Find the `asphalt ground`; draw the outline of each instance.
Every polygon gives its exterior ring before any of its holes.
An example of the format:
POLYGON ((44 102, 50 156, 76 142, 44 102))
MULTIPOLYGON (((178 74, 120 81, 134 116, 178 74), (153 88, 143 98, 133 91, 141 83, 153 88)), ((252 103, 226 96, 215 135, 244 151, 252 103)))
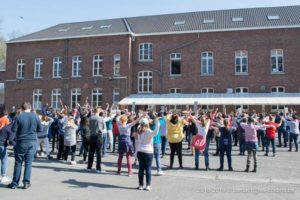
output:
MULTIPOLYGON (((141 199, 145 200, 166 199, 180 199, 184 200, 207 199, 294 199, 300 199, 300 156, 299 152, 287 152, 288 148, 277 148, 276 157, 265 157, 264 152, 258 151, 258 169, 257 173, 247 173, 243 172, 246 165, 246 156, 239 156, 238 147, 233 147, 232 156, 234 172, 227 171, 227 163, 226 156, 224 165, 225 171, 221 172, 216 170, 219 166, 219 157, 212 155, 215 151, 215 144, 211 144, 210 155, 210 171, 204 171, 204 157, 200 155, 200 170, 194 170, 194 158, 184 142, 183 159, 183 163, 184 169, 179 169, 178 160, 175 155, 174 169, 168 169, 169 163, 169 155, 162 159, 162 163, 164 176, 156 176, 156 171, 155 162, 153 159, 152 182, 152 191, 140 191, 136 189, 138 185, 137 166, 134 166, 134 176, 127 176, 126 158, 123 159, 122 175, 117 175, 117 153, 108 153, 108 157, 104 157, 102 161, 102 167, 106 172, 102 174, 98 174, 94 171, 88 172, 86 169, 86 164, 82 164, 82 157, 76 156, 77 165, 73 166, 56 160, 47 160, 44 156, 39 157, 34 161, 33 165, 31 182, 32 186, 26 190, 19 188, 14 190, 7 188, 7 184, 0 184, 0 199, 3 200, 51 200, 69 200, 78 199, 82 200, 103 199, 109 200, 120 199, 124 200, 141 199)), ((10 155, 7 176, 12 177, 13 172, 14 158, 10 155)), ((253 159, 252 161, 251 170, 253 166, 253 159)))

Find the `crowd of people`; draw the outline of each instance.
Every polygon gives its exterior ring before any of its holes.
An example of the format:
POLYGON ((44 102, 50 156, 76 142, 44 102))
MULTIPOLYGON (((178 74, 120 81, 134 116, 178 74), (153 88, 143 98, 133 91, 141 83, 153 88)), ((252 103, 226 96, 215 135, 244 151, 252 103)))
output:
POLYGON ((61 111, 53 110, 46 104, 42 107, 41 114, 32 110, 30 103, 26 102, 22 104, 21 108, 10 113, 4 110, 4 116, 0 118, 0 148, 1 170, 0 182, 9 183, 8 187, 14 189, 18 187, 21 175, 22 163, 25 162, 24 175, 23 179, 24 189, 30 188, 31 167, 33 160, 39 155, 46 154, 46 158, 50 160, 56 159, 68 164, 68 158, 71 154, 70 165, 76 165, 76 147, 80 147, 79 154, 88 171, 92 170, 95 156, 96 158, 95 173, 103 173, 101 158, 108 156, 108 150, 112 153, 118 152, 116 174, 122 174, 121 168, 124 155, 126 156, 128 177, 133 175, 133 162, 138 165, 138 190, 151 190, 151 171, 153 158, 155 159, 157 175, 164 175, 161 160, 166 154, 167 144, 170 148, 170 160, 169 169, 174 168, 174 158, 176 153, 178 158, 179 168, 184 169, 182 154, 183 141, 186 141, 191 152, 194 156, 195 170, 199 169, 199 158, 202 153, 205 161, 205 170, 209 170, 210 143, 216 142, 216 152, 212 155, 220 157, 220 166, 217 170, 224 171, 224 158, 226 154, 229 171, 233 171, 231 154, 233 146, 239 146, 239 155, 243 156, 247 151, 247 156, 245 172, 249 172, 252 156, 254 161, 252 173, 258 171, 257 150, 265 151, 265 156, 269 156, 269 147, 271 143, 273 156, 276 156, 275 138, 278 134, 278 147, 289 147, 288 151, 298 151, 299 121, 296 112, 292 110, 288 113, 281 112, 274 115, 262 113, 220 112, 216 109, 212 111, 195 111, 189 110, 178 112, 165 110, 158 112, 150 110, 135 112, 126 110, 112 110, 108 103, 106 108, 96 107, 92 109, 87 100, 83 106, 77 104, 72 110, 61 102, 62 107, 61 111), (14 146, 15 165, 12 180, 6 175, 8 157, 7 146, 14 146), (146 184, 144 184, 144 174, 146 178, 146 184), (50 152, 50 142, 53 146, 50 152), (56 158, 52 156, 56 153, 56 158))

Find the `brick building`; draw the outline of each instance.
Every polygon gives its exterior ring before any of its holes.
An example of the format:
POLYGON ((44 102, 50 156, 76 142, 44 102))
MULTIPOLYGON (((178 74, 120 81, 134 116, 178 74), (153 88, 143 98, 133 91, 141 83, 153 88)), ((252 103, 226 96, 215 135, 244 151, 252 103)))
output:
POLYGON ((134 104, 138 106, 167 106, 171 108, 181 108, 187 106, 193 106, 196 102, 204 109, 211 109, 215 107, 231 109, 242 107, 247 110, 255 109, 275 112, 285 107, 299 109, 300 101, 300 53, 300 6, 257 8, 198 12, 139 17, 60 24, 41 31, 11 40, 7 44, 7 52, 6 71, 0 72, 0 80, 5 86, 5 105, 9 108, 26 100, 32 102, 34 108, 40 109, 42 104, 47 102, 55 108, 59 107, 58 99, 62 99, 64 103, 71 106, 78 102, 83 103, 86 98, 95 106, 114 102, 126 106, 134 104))

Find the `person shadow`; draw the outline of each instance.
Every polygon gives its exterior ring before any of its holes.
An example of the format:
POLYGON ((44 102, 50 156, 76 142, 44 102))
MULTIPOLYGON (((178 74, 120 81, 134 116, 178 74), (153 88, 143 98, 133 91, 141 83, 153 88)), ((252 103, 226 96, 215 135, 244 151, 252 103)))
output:
POLYGON ((98 183, 86 182, 82 181, 78 181, 75 179, 71 179, 67 180, 61 182, 67 184, 68 184, 71 186, 69 187, 82 188, 94 187, 103 188, 107 188, 124 189, 136 189, 136 188, 121 186, 108 184, 98 183))

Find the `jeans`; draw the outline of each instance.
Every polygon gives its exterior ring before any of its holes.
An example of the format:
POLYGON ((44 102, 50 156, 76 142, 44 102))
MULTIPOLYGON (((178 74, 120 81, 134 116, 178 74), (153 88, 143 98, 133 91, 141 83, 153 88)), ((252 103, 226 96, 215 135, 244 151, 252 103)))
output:
POLYGON ((258 131, 257 129, 258 144, 258 145, 263 147, 264 148, 266 144, 265 134, 265 130, 259 129, 258 131))
POLYGON ((282 146, 282 136, 283 138, 284 145, 286 148, 287 144, 287 141, 288 137, 287 139, 287 134, 286 130, 282 127, 279 127, 278 130, 278 136, 279 146, 282 146))
POLYGON ((149 186, 151 185, 151 169, 153 157, 153 154, 149 153, 138 152, 137 155, 139 163, 139 172, 138 170, 139 184, 141 186, 143 186, 144 172, 145 170, 146 172, 146 185, 149 186))
POLYGON ((102 156, 106 156, 107 149, 107 145, 108 141, 107 142, 108 135, 107 137, 108 134, 107 133, 103 133, 102 136, 102 156))
POLYGON ((49 156, 50 155, 49 142, 49 138, 47 137, 43 138, 38 138, 38 148, 39 146, 44 144, 46 149, 46 155, 49 156))
POLYGON ((94 155, 96 152, 96 170, 101 170, 101 158, 102 140, 102 136, 100 135, 96 135, 98 136, 91 136, 90 139, 89 153, 88 158, 88 164, 87 168, 90 169, 91 169, 93 164, 94 159, 94 155))
POLYGON ((167 144, 167 140, 166 136, 161 136, 161 148, 162 156, 164 156, 166 151, 167 144))
POLYGON ((30 183, 31 173, 32 163, 34 159, 34 156, 36 152, 37 148, 37 142, 33 142, 29 141, 31 142, 24 142, 18 143, 17 141, 17 144, 14 149, 15 153, 15 162, 13 176, 12 184, 16 186, 20 185, 19 184, 21 173, 23 161, 25 162, 25 166, 23 179, 23 183, 30 183))
POLYGON ((245 138, 239 140, 240 145, 239 148, 240 154, 244 155, 245 153, 245 144, 246 146, 245 138))
POLYGON ((215 137, 216 145, 216 151, 215 155, 219 155, 220 147, 220 143, 219 145, 220 141, 220 137, 218 136, 215 137))
MULTIPOLYGON (((204 154, 205 164, 207 167, 209 164, 209 149, 210 139, 206 140, 206 147, 203 153, 204 154)), ((200 154, 199 150, 195 148, 195 155, 194 153, 195 161, 195 166, 198 167, 199 167, 199 158, 200 154)))
POLYGON ((290 136, 289 139, 290 137, 289 145, 289 149, 292 150, 292 143, 294 140, 295 147, 297 152, 298 150, 298 138, 299 134, 295 134, 290 132, 290 136))
POLYGON ((88 151, 89 147, 89 140, 87 138, 83 138, 82 140, 83 154, 83 161, 85 162, 87 158, 88 151))
POLYGON ((108 130, 108 142, 110 150, 112 151, 113 147, 113 135, 112 130, 108 130))
POLYGON ((266 138, 266 154, 270 153, 269 152, 269 145, 271 142, 272 146, 273 154, 275 154, 275 139, 266 138))
POLYGON ((161 171, 161 167, 160 152, 160 148, 161 144, 154 144, 154 156, 156 163, 157 168, 157 172, 160 172, 161 171))
POLYGON ((178 157, 179 162, 179 166, 182 167, 182 142, 178 142, 180 143, 170 143, 171 154, 170 155, 170 168, 174 167, 173 166, 174 159, 175 153, 175 151, 178 157))
POLYGON ((6 176, 7 165, 8 157, 7 148, 3 146, 0 146, 0 152, 1 168, 1 176, 4 177, 6 176))
POLYGON ((223 170, 224 164, 224 156, 226 151, 226 153, 228 165, 229 170, 231 167, 232 169, 232 161, 231 156, 232 146, 230 145, 225 145, 221 144, 220 147, 220 168, 222 168, 223 170))
POLYGON ((234 130, 232 134, 232 137, 234 142, 234 146, 237 146, 238 142, 238 131, 236 130, 234 130))
POLYGON ((76 145, 72 145, 74 146, 64 146, 64 151, 63 158, 66 162, 67 161, 69 153, 70 151, 71 153, 71 161, 75 161, 75 157, 76 145))

